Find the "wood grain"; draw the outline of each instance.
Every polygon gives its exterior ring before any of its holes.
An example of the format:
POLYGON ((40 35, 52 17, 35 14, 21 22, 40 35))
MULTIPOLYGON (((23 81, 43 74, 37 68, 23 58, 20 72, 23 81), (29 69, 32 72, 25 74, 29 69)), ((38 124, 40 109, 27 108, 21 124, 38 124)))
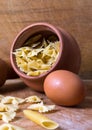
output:
MULTIPOLYGON (((67 107, 57 106, 56 104, 56 111, 46 114, 44 114, 44 115, 53 120, 57 122, 61 126, 56 130, 91 130, 92 128, 92 80, 88 80, 84 81, 84 82, 86 90, 86 97, 83 103, 82 102, 79 106, 73 107, 67 107)), ((0 89, 0 94, 7 95, 15 96, 23 98, 33 95, 37 95, 37 96, 41 97, 46 104, 53 104, 45 95, 45 94, 34 91, 30 88, 24 85, 24 84, 21 80, 17 79, 18 80, 8 80, 5 85, 1 88, 0 89)), ((18 111, 16 117, 11 123, 12 124, 13 124, 26 128, 26 130, 30 130, 31 127, 31 130, 45 130, 45 129, 39 126, 33 122, 27 119, 23 114, 23 110, 26 109, 29 104, 24 104, 20 106, 20 111, 18 111)), ((0 120, 0 124, 3 124, 3 121, 0 120)))
MULTIPOLYGON (((88 79, 92 79, 92 0, 0 0, 0 58, 1 58, 7 62, 9 68, 9 73, 13 74, 11 68, 9 57, 10 48, 13 41, 17 34, 25 27, 35 22, 48 22, 55 25, 63 28, 74 36, 78 43, 81 51, 82 59, 81 67, 80 72, 80 77, 88 79)), ((52 113, 44 114, 48 117, 59 123, 60 127, 56 130, 91 130, 92 128, 92 80, 87 80, 85 81, 86 91, 86 97, 84 102, 78 106, 73 108, 74 107, 70 108, 60 106, 56 106, 57 111, 56 111, 52 113)), ((40 93, 38 93, 32 90, 24 85, 21 80, 17 79, 19 80, 10 80, 6 81, 6 84, 1 88, 0 89, 0 94, 16 96, 24 98, 30 95, 34 95, 35 94, 43 98, 47 105, 48 104, 53 104, 44 94, 40 93)), ((23 105, 21 105, 21 110, 17 112, 17 117, 11 123, 25 128, 28 130, 32 129, 33 130, 44 130, 44 129, 32 122, 25 118, 22 112, 27 106, 27 104, 23 105)), ((4 122, 0 121, 0 125, 4 122)))
POLYGON ((11 67, 9 61, 10 63, 9 56, 10 48, 13 41, 18 32, 19 32, 25 27, 35 22, 48 22, 55 25, 63 28, 67 31, 71 33, 76 39, 80 47, 82 58, 82 62, 80 72, 80 76, 82 76, 84 78, 92 78, 92 52, 91 54, 92 48, 92 0, 33 0, 35 1, 31 0, 0 0, 0 58, 4 59, 7 63, 9 67, 11 67))

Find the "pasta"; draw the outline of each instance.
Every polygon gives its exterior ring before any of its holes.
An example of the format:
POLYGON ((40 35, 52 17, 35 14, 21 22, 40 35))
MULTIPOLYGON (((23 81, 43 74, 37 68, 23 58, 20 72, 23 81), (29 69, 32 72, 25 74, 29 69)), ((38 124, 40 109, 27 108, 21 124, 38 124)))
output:
POLYGON ((26 102, 35 103, 41 102, 41 99, 37 96, 33 95, 35 96, 30 96, 25 99, 26 102))
POLYGON ((2 95, 0 95, 0 102, 4 96, 2 95))
POLYGON ((19 108, 19 104, 22 103, 27 102, 32 104, 27 108, 31 110, 25 110, 23 111, 25 116, 26 116, 33 121, 34 121, 45 128, 50 129, 54 128, 54 129, 58 127, 58 124, 55 122, 47 118, 42 115, 39 114, 42 113, 48 112, 54 110, 55 106, 56 105, 45 105, 41 99, 42 98, 37 97, 39 96, 33 95, 28 97, 24 99, 16 97, 10 96, 5 96, 1 95, 0 108, 0 120, 2 120, 6 123, 8 124, 6 125, 7 124, 1 126, 3 127, 0 127, 0 130, 7 130, 5 129, 9 130, 7 129, 12 130, 23 130, 21 129, 15 129, 19 127, 17 127, 10 125, 9 122, 13 120, 15 118, 16 114, 16 112, 19 108), (39 113, 35 113, 35 111, 41 112, 39 113), (39 118, 43 118, 41 119, 39 121, 39 118), (32 110, 34 111, 31 111, 32 110))
POLYGON ((13 112, 17 110, 19 109, 17 108, 19 108, 17 104, 16 105, 10 104, 4 104, 0 103, 0 112, 13 112))
POLYGON ((39 112, 43 112, 42 113, 51 111, 55 109, 55 105, 44 105, 42 101, 41 103, 35 104, 30 105, 28 108, 28 109, 35 110, 39 112))
POLYGON ((7 96, 5 97, 1 100, 1 103, 6 104, 16 104, 17 105, 24 102, 25 100, 17 97, 7 96))
POLYGON ((1 119, 5 122, 7 123, 13 119, 14 119, 15 115, 16 117, 16 112, 0 112, 0 119, 1 119))
POLYGON ((39 125, 47 129, 55 129, 60 126, 59 125, 59 124, 54 121, 51 120, 45 116, 35 111, 28 110, 24 110, 23 112, 26 117, 39 125))
POLYGON ((37 76, 48 71, 53 65, 57 59, 57 58, 59 54, 59 43, 60 45, 59 41, 53 42, 53 43, 48 41, 49 44, 47 44, 47 41, 46 43, 45 38, 42 43, 42 44, 43 45, 38 48, 34 48, 27 46, 25 46, 15 50, 16 51, 12 53, 14 54, 16 58, 16 62, 17 66, 21 69, 20 70, 30 76, 37 76))
POLYGON ((8 123, 0 125, 0 130, 26 130, 24 128, 13 125, 12 125, 8 123))
POLYGON ((2 96, 4 98, 1 99, 0 108, 0 119, 7 123, 8 122, 12 121, 15 117, 16 116, 16 112, 19 108, 18 104, 22 103, 26 100, 25 99, 17 98, 19 97, 5 96, 6 97, 2 96))

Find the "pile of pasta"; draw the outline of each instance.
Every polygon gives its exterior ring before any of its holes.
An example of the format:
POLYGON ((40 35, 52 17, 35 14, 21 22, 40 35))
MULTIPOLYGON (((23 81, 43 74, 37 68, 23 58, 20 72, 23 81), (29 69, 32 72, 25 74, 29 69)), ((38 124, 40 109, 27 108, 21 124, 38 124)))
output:
POLYGON ((21 98, 10 96, 6 96, 0 95, 0 119, 7 123, 11 121, 15 118, 16 114, 16 112, 19 108, 19 104, 23 103, 25 100, 21 98))
POLYGON ((7 123, 14 119, 16 115, 16 112, 19 108, 19 104, 26 103, 26 102, 32 104, 28 106, 28 109, 35 110, 41 112, 47 112, 55 109, 55 105, 45 105, 41 99, 37 96, 33 95, 34 96, 30 96, 24 99, 16 97, 10 96, 6 96, 0 95, 0 103, 1 101, 0 106, 0 119, 1 119, 5 122, 7 123))
POLYGON ((58 41, 52 42, 48 41, 48 43, 44 38, 40 46, 36 47, 36 48, 32 46, 26 46, 16 49, 14 53, 13 51, 14 56, 15 54, 17 66, 21 69, 20 70, 30 76, 36 76, 41 75, 41 74, 46 72, 53 66, 56 61, 59 54, 59 50, 60 42, 58 41))
MULTIPOLYGON (((2 128, 4 127, 5 128, 11 128, 9 127, 19 128, 14 126, 13 126, 10 124, 9 123, 10 122, 16 117, 16 113, 19 108, 20 110, 20 106, 19 105, 23 103, 27 103, 31 104, 27 107, 28 110, 37 111, 40 113, 48 112, 51 111, 55 110, 55 105, 46 105, 41 98, 35 95, 33 95, 23 99, 24 98, 20 98, 12 96, 6 96, 0 95, 0 119, 4 121, 2 122, 8 123, 6 124, 2 125, 2 128)), ((12 129, 9 129, 9 130, 13 130, 12 129)), ((4 129, 0 129, 1 130, 2 130, 4 129)), ((17 129, 13 129, 14 130, 15 130, 17 129)), ((21 130, 23 129, 18 129, 21 130)))

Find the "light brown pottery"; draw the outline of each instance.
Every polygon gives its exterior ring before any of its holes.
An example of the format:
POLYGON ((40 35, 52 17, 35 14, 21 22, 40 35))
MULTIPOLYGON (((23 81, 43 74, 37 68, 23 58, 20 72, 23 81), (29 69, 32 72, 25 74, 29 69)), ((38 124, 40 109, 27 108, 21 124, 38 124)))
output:
POLYGON ((51 24, 40 22, 42 23, 35 23, 29 26, 28 26, 21 31, 17 36, 14 41, 11 47, 10 56, 12 66, 15 71, 24 82, 26 85, 34 89, 35 90, 42 92, 44 91, 43 88, 43 83, 46 76, 51 72, 58 69, 62 69, 71 71, 75 73, 78 73, 79 71, 81 60, 80 50, 78 45, 74 38, 68 33, 63 29, 52 25, 51 24), (14 49, 20 48, 29 37, 36 33, 36 34, 40 34, 38 33, 41 32, 45 35, 47 36, 52 33, 53 33, 57 36, 59 41, 60 41, 60 52, 55 64, 53 66, 50 70, 45 73, 38 76, 37 77, 29 76, 24 73, 20 71, 16 64, 15 57, 13 53, 16 50, 14 49))

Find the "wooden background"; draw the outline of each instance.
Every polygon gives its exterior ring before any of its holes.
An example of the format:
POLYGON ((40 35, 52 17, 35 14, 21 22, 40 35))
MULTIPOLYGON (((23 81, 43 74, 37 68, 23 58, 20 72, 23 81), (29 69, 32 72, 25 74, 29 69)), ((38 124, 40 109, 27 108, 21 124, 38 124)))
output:
POLYGON ((92 0, 0 0, 0 57, 9 63, 9 53, 11 45, 15 37, 21 30, 22 29, 28 25, 29 25, 35 22, 48 22, 55 25, 59 26, 63 28, 74 36, 78 43, 81 50, 82 60, 82 62, 80 70, 80 75, 84 78, 92 78, 92 0))
MULTIPOLYGON (((92 0, 0 0, 0 58, 4 59, 7 62, 8 66, 10 62, 9 57, 10 48, 13 41, 16 35, 25 27, 35 22, 48 22, 57 26, 59 26, 63 28, 74 36, 78 43, 81 50, 82 60, 80 71, 80 75, 81 77, 87 79, 84 81, 86 89, 86 94, 85 101, 77 107, 72 108, 72 107, 66 108, 68 107, 56 106, 57 110, 55 113, 50 113, 45 116, 47 116, 52 119, 56 121, 61 126, 56 130, 92 130, 92 80, 86 80, 88 79, 92 79, 92 0)), ((41 97, 45 100, 47 104, 52 104, 52 102, 47 98, 45 94, 39 93, 32 90, 28 87, 21 81, 19 79, 13 80, 7 80, 5 84, 0 89, 0 94, 6 95, 10 95, 19 97, 24 98, 31 95, 37 95, 41 97)), ((10 123, 20 126, 21 126, 30 130, 30 128, 33 130, 44 130, 43 128, 25 118, 23 115, 22 110, 17 113, 17 117, 10 123)), ((0 125, 3 123, 0 119, 0 125)), ((23 106, 23 109, 25 109, 25 106, 23 106)))

